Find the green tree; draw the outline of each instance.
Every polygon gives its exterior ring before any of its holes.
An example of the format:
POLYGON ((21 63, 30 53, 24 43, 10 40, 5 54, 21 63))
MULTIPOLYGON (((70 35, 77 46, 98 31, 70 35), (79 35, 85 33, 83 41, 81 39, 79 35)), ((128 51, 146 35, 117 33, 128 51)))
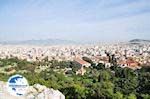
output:
POLYGON ((113 99, 123 99, 123 94, 121 92, 117 92, 113 95, 113 99))
POLYGON ((150 99, 150 94, 143 94, 140 96, 144 99, 150 99))
POLYGON ((129 94, 129 96, 127 96, 127 99, 137 99, 136 95, 134 94, 129 94))
MULTIPOLYGON (((136 89, 138 86, 139 80, 138 82, 138 77, 134 71, 130 69, 126 68, 121 71, 122 72, 122 76, 121 77, 117 77, 116 82, 115 80, 115 84, 116 86, 115 91, 119 91, 125 94, 126 95, 132 93, 136 93, 136 89)), ((120 76, 120 73, 119 74, 120 76)))
POLYGON ((106 81, 110 80, 111 76, 109 72, 105 70, 102 71, 101 70, 98 78, 99 83, 101 81, 106 81))
POLYGON ((96 68, 98 70, 105 70, 105 65, 101 63, 100 63, 96 66, 93 67, 96 68))
POLYGON ((145 94, 150 93, 150 71, 147 70, 150 70, 149 68, 142 68, 139 72, 138 81, 139 79, 139 86, 137 90, 140 94, 145 94))
POLYGON ((113 93, 114 85, 114 84, 109 81, 104 81, 106 82, 102 82, 93 84, 93 87, 92 88, 94 92, 92 95, 92 98, 97 99, 108 99, 113 97, 114 91, 113 93))

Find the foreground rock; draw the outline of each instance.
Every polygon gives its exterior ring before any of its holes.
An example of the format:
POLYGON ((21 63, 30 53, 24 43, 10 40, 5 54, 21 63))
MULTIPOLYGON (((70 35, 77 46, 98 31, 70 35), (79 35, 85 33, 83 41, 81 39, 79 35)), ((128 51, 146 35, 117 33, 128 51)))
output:
POLYGON ((0 99, 65 99, 65 97, 60 91, 52 89, 50 89, 46 87, 39 84, 35 84, 35 85, 29 87, 26 95, 22 97, 17 97, 13 96, 9 93, 7 91, 6 84, 5 82, 1 82, 0 80, 0 99))
POLYGON ((29 89, 27 95, 26 94, 27 99, 65 99, 65 97, 60 91, 51 89, 48 88, 39 84, 35 84, 35 85, 29 87, 29 89))

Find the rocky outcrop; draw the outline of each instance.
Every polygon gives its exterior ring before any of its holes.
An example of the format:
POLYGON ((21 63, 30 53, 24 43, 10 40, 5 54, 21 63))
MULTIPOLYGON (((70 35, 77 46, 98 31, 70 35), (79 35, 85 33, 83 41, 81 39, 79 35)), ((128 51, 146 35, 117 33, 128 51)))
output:
POLYGON ((50 89, 46 87, 39 84, 35 84, 35 85, 29 87, 27 95, 26 94, 27 99, 65 99, 65 97, 60 91, 52 89, 50 89))
POLYGON ((17 97, 13 96, 9 93, 7 92, 6 83, 0 81, 0 99, 65 99, 65 97, 60 91, 48 88, 45 86, 39 84, 35 84, 35 85, 29 87, 27 91, 27 94, 25 96, 21 97, 17 97))

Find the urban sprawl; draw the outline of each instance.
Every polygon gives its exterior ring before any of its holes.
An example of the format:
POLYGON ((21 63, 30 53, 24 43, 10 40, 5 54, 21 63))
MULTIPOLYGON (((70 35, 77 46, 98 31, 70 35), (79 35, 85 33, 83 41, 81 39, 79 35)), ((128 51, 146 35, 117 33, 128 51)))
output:
POLYGON ((24 59, 28 61, 40 61, 47 57, 48 60, 67 61, 73 61, 77 63, 82 67, 85 66, 85 67, 89 67, 91 64, 81 58, 86 57, 90 59, 96 64, 100 63, 104 64, 106 68, 113 66, 112 61, 112 59, 114 64, 114 61, 117 65, 123 68, 127 67, 136 70, 134 69, 139 69, 143 66, 149 66, 150 64, 150 45, 148 44, 129 44, 119 43, 117 44, 109 44, 89 45, 66 45, 46 46, 41 46, 21 45, 0 45, 0 58, 2 59, 7 58, 11 58, 16 57, 19 59, 24 59))

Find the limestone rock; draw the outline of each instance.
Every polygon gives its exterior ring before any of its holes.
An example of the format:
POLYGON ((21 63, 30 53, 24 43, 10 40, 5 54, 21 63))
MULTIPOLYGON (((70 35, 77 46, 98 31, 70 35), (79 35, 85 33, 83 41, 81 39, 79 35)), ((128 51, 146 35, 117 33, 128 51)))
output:
POLYGON ((39 84, 35 84, 35 86, 34 84, 32 88, 32 86, 30 87, 27 95, 26 96, 27 99, 65 99, 65 97, 60 91, 52 89, 50 89, 45 86, 43 86, 39 84))
POLYGON ((32 85, 34 86, 29 86, 28 91, 27 89, 27 94, 25 96, 19 97, 14 96, 9 93, 8 92, 6 87, 6 83, 5 82, 1 82, 0 80, 0 99, 65 99, 65 97, 60 91, 48 88, 45 86, 38 84, 32 85))

